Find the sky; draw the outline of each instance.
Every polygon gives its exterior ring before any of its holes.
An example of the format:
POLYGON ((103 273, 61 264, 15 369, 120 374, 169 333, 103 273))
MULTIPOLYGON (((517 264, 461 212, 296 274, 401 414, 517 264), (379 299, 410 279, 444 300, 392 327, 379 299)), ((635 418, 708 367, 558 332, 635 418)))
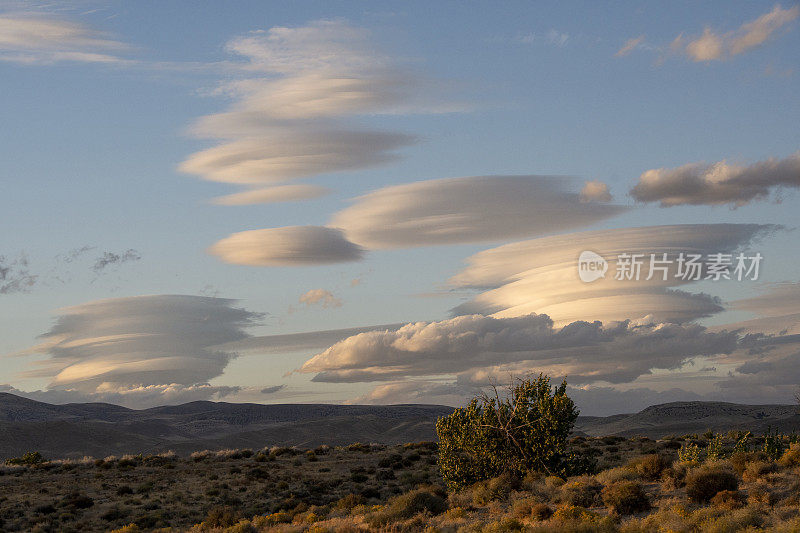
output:
POLYGON ((541 372, 566 381, 584 415, 627 412, 670 400, 719 400, 756 403, 791 403, 800 383, 800 249, 797 230, 800 202, 800 6, 795 2, 471 2, 120 2, 80 1, 47 3, 0 0, 0 214, 0 390, 48 402, 104 401, 139 408, 198 400, 269 403, 433 403, 458 405, 491 384, 541 372))

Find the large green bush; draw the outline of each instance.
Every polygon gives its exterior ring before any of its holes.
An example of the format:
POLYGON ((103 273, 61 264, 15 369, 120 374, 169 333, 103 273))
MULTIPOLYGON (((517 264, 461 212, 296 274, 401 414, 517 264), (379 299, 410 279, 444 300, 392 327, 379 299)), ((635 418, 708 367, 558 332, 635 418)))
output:
POLYGON ((537 471, 552 475, 564 476, 591 471, 591 460, 570 456, 567 452, 567 439, 578 415, 574 402, 566 395, 566 382, 552 388, 548 376, 541 375, 535 379, 515 379, 503 396, 496 389, 494 396, 483 395, 475 398, 465 407, 456 409, 451 415, 439 419, 436 426, 439 442, 439 464, 442 475, 449 488, 454 490, 507 473, 523 476, 527 471, 537 471))

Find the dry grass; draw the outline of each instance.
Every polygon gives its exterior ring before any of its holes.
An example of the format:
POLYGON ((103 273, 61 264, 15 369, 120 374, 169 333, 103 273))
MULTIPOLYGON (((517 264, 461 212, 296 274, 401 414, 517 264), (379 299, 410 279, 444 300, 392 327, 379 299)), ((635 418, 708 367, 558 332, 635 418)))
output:
POLYGON ((655 532, 800 531, 800 446, 792 446, 776 461, 759 452, 740 453, 719 461, 678 462, 676 450, 689 439, 651 439, 583 438, 571 443, 578 452, 595 455, 606 468, 596 474, 565 479, 532 473, 521 479, 503 475, 456 493, 445 494, 437 469, 435 444, 420 444, 388 447, 364 444, 310 450, 276 447, 253 450, 205 450, 184 458, 172 454, 127 456, 2 466, 0 472, 0 531, 114 531, 125 532, 150 531, 326 533, 379 531, 394 532, 655 532))

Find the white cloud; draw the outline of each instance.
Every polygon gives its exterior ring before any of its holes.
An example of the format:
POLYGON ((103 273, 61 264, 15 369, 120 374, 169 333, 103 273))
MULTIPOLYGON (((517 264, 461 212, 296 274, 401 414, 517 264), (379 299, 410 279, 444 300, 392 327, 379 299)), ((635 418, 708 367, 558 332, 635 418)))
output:
POLYGON ((0 61, 32 64, 39 63, 74 62, 107 63, 117 63, 125 61, 114 54, 128 50, 127 45, 109 38, 103 33, 76 22, 26 13, 0 13, 0 61))
POLYGON ((478 315, 469 315, 436 322, 409 323, 396 331, 376 331, 359 334, 341 341, 306 361, 300 372, 315 373, 314 381, 329 382, 390 381, 415 376, 449 375, 472 372, 503 375, 550 369, 552 374, 568 376, 573 384, 607 381, 615 383, 628 382, 655 369, 674 369, 693 356, 733 352, 737 344, 737 335, 726 332, 710 332, 698 325, 656 324, 638 325, 628 322, 602 324, 598 322, 574 322, 558 329, 547 315, 530 315, 513 318, 495 318, 478 315))
POLYGON ((689 58, 697 62, 703 62, 726 59, 743 53, 762 44, 772 37, 775 32, 798 17, 800 13, 800 7, 796 6, 784 10, 780 5, 776 5, 770 12, 764 14, 752 21, 745 23, 739 29, 720 34, 707 27, 701 36, 690 40, 683 47, 683 39, 679 37, 674 43, 673 48, 682 49, 689 58))
POLYGON ((330 193, 330 189, 319 186, 307 184, 295 184, 293 185, 285 185, 248 190, 243 192, 228 195, 215 199, 214 204, 232 206, 285 202, 317 198, 330 193))
POLYGON ((621 213, 627 209, 622 206, 597 203, 583 203, 578 193, 569 191, 565 185, 569 181, 564 178, 541 176, 480 176, 429 180, 382 188, 356 199, 356 203, 333 216, 330 225, 342 229, 350 240, 368 248, 379 249, 505 240, 521 237, 547 234, 588 225, 621 213))
POLYGON ((459 314, 492 314, 498 317, 511 317, 537 313, 547 314, 560 324, 581 320, 599 320, 603 322, 648 317, 657 322, 684 322, 722 311, 720 303, 707 295, 686 293, 674 289, 689 282, 676 277, 677 255, 682 252, 706 255, 719 252, 729 252, 745 247, 755 239, 777 229, 772 226, 724 224, 699 224, 616 229, 558 235, 514 243, 479 252, 468 259, 469 266, 449 280, 451 286, 458 289, 478 289, 483 291, 472 300, 454 309, 459 314), (595 252, 610 262, 606 276, 591 283, 583 283, 578 275, 578 256, 586 250, 595 252), (617 256, 622 253, 644 254, 640 280, 616 280, 617 256), (652 279, 648 280, 651 253, 660 259, 665 252, 672 261, 665 280, 661 272, 655 270, 652 279))
POLYGON ((755 200, 767 197, 770 193, 783 187, 790 188, 800 188, 800 151, 782 159, 771 158, 748 165, 727 164, 726 160, 711 164, 701 163, 692 163, 675 168, 663 168, 648 170, 641 175, 638 182, 630 191, 631 196, 639 202, 659 202, 662 207, 681 205, 713 205, 728 204, 740 206, 755 200))
POLYGON ((332 228, 316 226, 291 226, 287 227, 245 231, 233 234, 215 244, 209 249, 210 253, 217 256, 227 263, 255 266, 296 266, 338 263, 361 260, 364 252, 362 248, 346 239, 340 230, 332 228))
POLYGON ((301 295, 298 302, 307 306, 319 305, 325 309, 330 308, 341 307, 342 303, 341 299, 334 296, 334 294, 327 290, 321 289, 312 289, 301 295))
POLYGON ((48 354, 50 358, 40 363, 40 368, 26 372, 27 377, 50 377, 49 391, 55 393, 91 395, 101 398, 130 398, 126 403, 136 403, 136 398, 157 403, 194 395, 204 398, 233 390, 208 385, 208 381, 222 373, 234 353, 211 347, 247 338, 244 328, 256 324, 261 315, 233 307, 233 300, 183 295, 154 295, 93 301, 61 310, 54 326, 42 336, 43 341, 26 352, 48 354))

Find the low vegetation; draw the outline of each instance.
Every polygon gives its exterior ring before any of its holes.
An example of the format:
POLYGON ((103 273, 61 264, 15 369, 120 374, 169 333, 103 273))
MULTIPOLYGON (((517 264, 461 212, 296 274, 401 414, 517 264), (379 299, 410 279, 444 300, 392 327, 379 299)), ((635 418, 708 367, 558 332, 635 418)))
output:
MULTIPOLYGON (((284 447, 198 451, 184 458, 171 453, 76 460, 48 460, 33 452, 0 465, 0 531, 73 532, 100 531, 132 532, 148 531, 325 533, 381 531, 394 532, 668 532, 800 531, 800 438, 772 433, 760 436, 739 433, 672 436, 664 439, 568 436, 561 439, 561 426, 546 421, 546 416, 527 437, 534 443, 551 438, 559 447, 545 456, 550 459, 529 462, 520 449, 489 465, 471 471, 472 480, 452 476, 449 468, 459 451, 452 441, 414 443, 396 446, 357 443, 349 446, 306 449, 284 447), (565 464, 593 465, 578 472, 563 468, 565 464)), ((493 423, 526 420, 530 423, 559 404, 566 414, 572 409, 543 378, 504 406, 494 403, 495 414, 486 417, 493 423), (524 396, 527 412, 514 402, 524 396)), ((477 401, 471 414, 453 419, 467 425, 484 418, 487 404, 477 401)), ((480 438, 517 438, 519 427, 510 426, 511 431, 491 432, 480 438)), ((439 425, 470 444, 456 422, 439 425)))

